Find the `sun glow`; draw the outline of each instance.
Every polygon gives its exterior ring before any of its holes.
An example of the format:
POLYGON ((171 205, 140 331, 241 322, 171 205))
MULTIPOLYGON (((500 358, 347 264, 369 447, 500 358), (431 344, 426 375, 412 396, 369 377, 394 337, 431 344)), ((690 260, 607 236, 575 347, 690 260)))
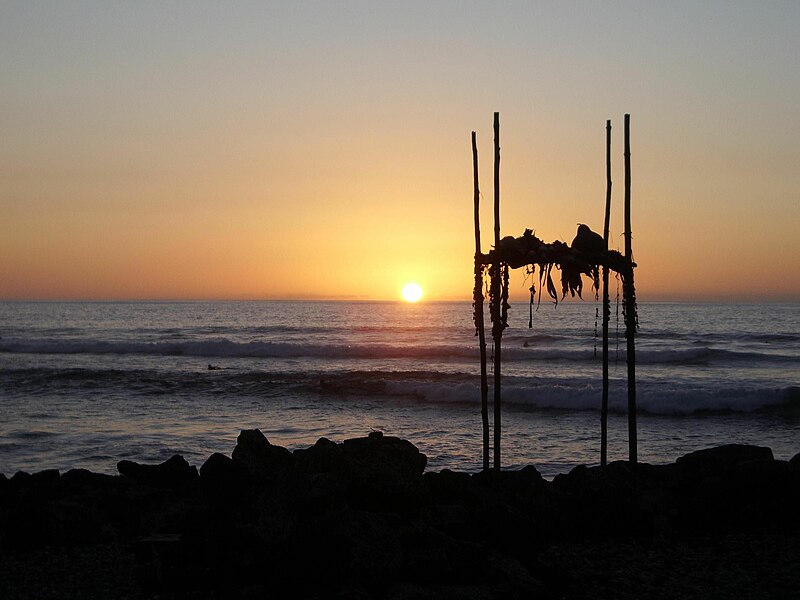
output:
POLYGON ((405 285, 402 290, 402 296, 407 302, 414 303, 420 300, 423 295, 423 291, 420 285, 414 282, 410 282, 405 285))

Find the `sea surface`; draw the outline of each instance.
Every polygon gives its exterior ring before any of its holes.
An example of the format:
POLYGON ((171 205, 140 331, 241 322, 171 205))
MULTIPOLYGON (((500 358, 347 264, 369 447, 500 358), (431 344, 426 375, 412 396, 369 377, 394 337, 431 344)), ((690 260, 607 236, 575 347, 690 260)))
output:
MULTIPOLYGON (((293 449, 313 444, 320 436, 339 441, 378 430, 413 441, 429 458, 428 469, 481 469, 480 365, 470 303, 316 302, 1 302, 0 307, 0 473, 81 467, 113 474, 120 459, 159 463, 177 452, 199 467, 212 452, 231 453, 241 428, 260 428, 271 442, 293 449)), ((734 442, 771 446, 777 458, 788 459, 800 451, 800 304, 751 305, 642 303, 639 307, 640 328, 636 340, 639 460, 659 464, 700 448, 734 442)), ((528 329, 528 304, 513 304, 503 340, 503 467, 514 468, 533 463, 547 478, 581 464, 599 463, 602 361, 598 303, 587 301, 540 305, 528 329)), ((627 369, 622 309, 611 303, 609 460, 627 458, 627 369)))

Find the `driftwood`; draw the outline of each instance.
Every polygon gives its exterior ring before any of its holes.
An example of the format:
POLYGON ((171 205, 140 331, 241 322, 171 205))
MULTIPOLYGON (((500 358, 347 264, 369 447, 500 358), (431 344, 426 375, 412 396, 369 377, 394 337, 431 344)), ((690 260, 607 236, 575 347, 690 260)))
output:
MULTIPOLYGON (((487 365, 483 315, 484 275, 489 275, 489 310, 492 327, 494 374, 494 469, 501 468, 501 348, 503 331, 508 325, 509 298, 508 293, 509 270, 525 267, 528 275, 534 277, 538 265, 539 303, 545 291, 556 304, 568 294, 582 298, 584 276, 589 277, 596 294, 600 293, 600 268, 603 267, 603 391, 601 411, 601 464, 605 465, 607 460, 608 372, 608 325, 610 314, 608 291, 608 271, 615 271, 622 281, 624 296, 623 308, 625 319, 627 344, 628 382, 629 459, 632 464, 637 462, 636 392, 635 375, 635 337, 638 321, 634 281, 635 263, 632 259, 630 213, 630 144, 629 129, 630 115, 625 115, 624 145, 625 173, 625 254, 608 249, 611 191, 611 122, 607 121, 606 151, 607 185, 604 228, 602 237, 581 223, 571 244, 562 241, 544 242, 527 228, 521 237, 500 237, 499 175, 500 157, 499 130, 499 112, 494 115, 494 248, 484 255, 480 250, 479 198, 476 139, 473 131, 474 203, 476 251, 474 259, 475 277, 473 295, 474 320, 481 350, 481 380, 483 432, 483 468, 488 469, 489 450, 488 446, 487 365), (555 270, 560 272, 560 294, 553 279, 555 270)), ((531 291, 529 326, 531 328, 535 289, 535 279, 531 291)))
MULTIPOLYGON (((490 292, 490 308, 494 346, 494 450, 493 463, 495 469, 500 470, 501 465, 501 346, 503 329, 507 326, 508 273, 501 263, 497 261, 494 265, 491 279, 490 292)), ((499 113, 495 111, 493 120, 494 140, 494 230, 495 248, 500 245, 500 136, 499 113)))
MULTIPOLYGON (((483 431, 483 469, 488 471, 490 462, 489 447, 490 433, 488 415, 488 380, 486 360, 486 343, 484 325, 484 301, 482 285, 483 274, 481 264, 476 259, 475 264, 475 282, 473 295, 474 321, 479 342, 481 365, 481 412, 483 431)), ((476 258, 481 255, 480 225, 479 212, 480 196, 478 170, 478 155, 476 139, 476 132, 473 131, 471 136, 472 140, 474 191, 474 217, 476 258)))
MULTIPOLYGON (((635 334, 638 327, 638 320, 633 268, 622 276, 623 283, 625 322, 626 327, 625 334, 627 342, 628 388, 629 459, 632 464, 638 463, 637 450, 638 444, 637 435, 635 356, 635 334)), ((624 195, 625 257, 632 265, 631 200, 630 127, 630 114, 624 114, 624 158, 625 190, 624 195)))
MULTIPOLYGON (((609 268, 604 266, 602 277, 603 318, 602 323, 602 358, 603 362, 602 371, 603 383, 601 405, 601 466, 605 466, 607 462, 608 418, 609 383, 609 360, 608 351, 610 308, 610 302, 608 289, 609 285, 609 268)), ((607 182, 603 237, 604 241, 604 249, 608 251, 612 183, 611 158, 611 120, 607 120, 606 129, 606 176, 607 182)))

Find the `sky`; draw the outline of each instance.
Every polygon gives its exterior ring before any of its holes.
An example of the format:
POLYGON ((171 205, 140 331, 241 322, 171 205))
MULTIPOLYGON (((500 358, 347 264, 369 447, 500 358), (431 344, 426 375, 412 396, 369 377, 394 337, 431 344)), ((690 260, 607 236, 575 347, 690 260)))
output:
MULTIPOLYGON (((544 240, 571 240, 580 222, 602 233, 605 192, 605 123, 612 119, 613 165, 612 247, 623 249, 623 115, 631 114, 633 247, 639 300, 800 301, 800 3, 796 2, 289 2, 4 2, 0 3, 0 299, 396 299, 407 281, 419 282, 427 299, 470 299, 474 250, 471 130, 478 133, 484 251, 492 244, 492 116, 501 113, 501 235, 519 235, 528 227, 544 240)), ((526 298, 528 286, 518 272, 511 280, 512 298, 526 298)))

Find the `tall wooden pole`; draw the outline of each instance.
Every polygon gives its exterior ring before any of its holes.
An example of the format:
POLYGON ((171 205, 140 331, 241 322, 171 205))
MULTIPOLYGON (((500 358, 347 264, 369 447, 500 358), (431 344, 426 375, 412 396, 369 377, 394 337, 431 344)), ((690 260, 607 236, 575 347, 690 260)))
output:
MULTIPOLYGON (((494 356, 494 468, 499 470, 501 466, 501 344, 503 325, 501 321, 501 285, 502 269, 498 261, 494 266, 493 272, 494 276, 492 283, 495 289, 494 302, 495 315, 493 320, 494 356)), ((494 246, 497 251, 499 247, 500 237, 500 180, 499 176, 500 158, 499 123, 499 112, 495 112, 493 125, 494 131, 494 246)))
POLYGON ((635 355, 636 307, 633 268, 630 197, 631 193, 630 136, 630 115, 625 113, 624 123, 625 195, 624 211, 625 227, 625 255, 628 262, 628 270, 623 278, 624 288, 627 349, 628 379, 628 417, 629 439, 629 459, 632 464, 636 464, 638 459, 638 452, 636 402, 635 355))
POLYGON ((476 139, 476 132, 472 131, 472 144, 474 187, 474 217, 475 239, 475 275, 473 299, 474 303, 474 319, 479 342, 481 369, 481 413, 483 429, 483 470, 489 470, 490 452, 490 439, 488 413, 488 387, 487 364, 483 301, 483 268, 481 256, 480 223, 480 216, 479 211, 480 199, 478 165, 478 155, 476 139))
MULTIPOLYGON (((603 379, 601 414, 601 465, 605 466, 607 462, 608 407, 609 389, 609 358, 608 353, 610 305, 608 286, 609 286, 609 272, 608 267, 604 265, 602 279, 603 311, 602 333, 603 337, 602 342, 603 365, 602 369, 603 379)), ((604 242, 605 250, 608 251, 610 221, 611 195, 612 186, 611 167, 611 120, 607 120, 606 129, 606 168, 607 182, 604 227, 604 242)))

